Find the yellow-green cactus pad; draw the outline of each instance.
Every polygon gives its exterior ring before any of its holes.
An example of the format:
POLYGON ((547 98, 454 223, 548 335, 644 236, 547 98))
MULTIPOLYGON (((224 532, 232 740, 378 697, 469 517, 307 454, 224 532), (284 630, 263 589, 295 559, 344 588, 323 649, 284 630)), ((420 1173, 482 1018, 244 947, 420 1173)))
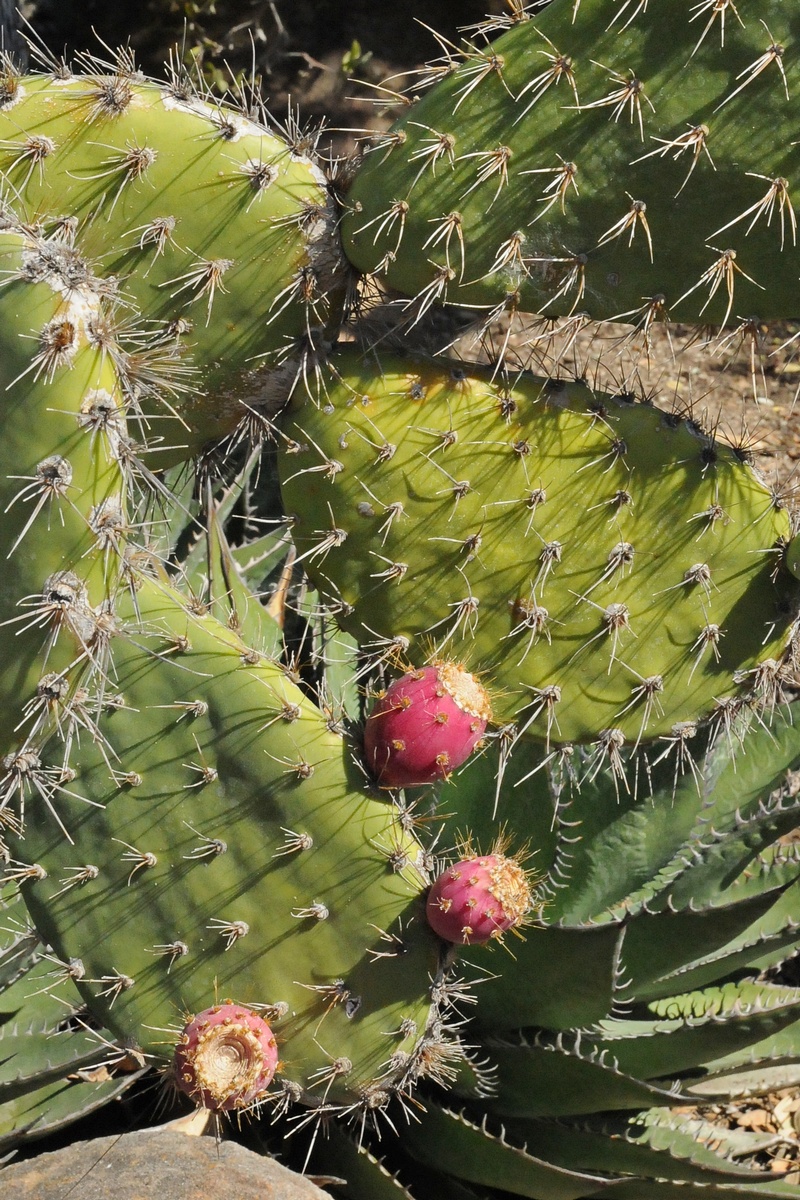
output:
POLYGON ((112 327, 120 342, 132 400, 152 419, 147 440, 160 447, 159 463, 186 456, 186 447, 229 431, 242 416, 241 402, 259 394, 258 372, 275 365, 291 344, 335 318, 342 287, 341 261, 334 232, 336 216, 323 173, 300 134, 292 147, 258 118, 197 97, 181 77, 166 85, 145 80, 123 53, 113 73, 89 61, 90 74, 9 75, 0 114, 0 176, 4 218, 79 249, 84 259, 99 264, 117 303, 112 327), (165 420, 178 412, 182 421, 165 420))
POLYGON ((510 383, 478 369, 384 357, 379 367, 351 351, 339 356, 320 404, 298 402, 287 414, 281 467, 284 498, 302 561, 319 587, 337 604, 341 625, 372 648, 394 644, 418 664, 434 654, 454 656, 485 677, 499 722, 517 721, 533 735, 559 742, 602 740, 611 754, 622 743, 688 735, 698 722, 750 697, 773 706, 785 675, 798 597, 798 585, 783 563, 790 518, 746 459, 747 453, 717 443, 695 424, 625 395, 594 394, 587 386, 520 375, 510 383))

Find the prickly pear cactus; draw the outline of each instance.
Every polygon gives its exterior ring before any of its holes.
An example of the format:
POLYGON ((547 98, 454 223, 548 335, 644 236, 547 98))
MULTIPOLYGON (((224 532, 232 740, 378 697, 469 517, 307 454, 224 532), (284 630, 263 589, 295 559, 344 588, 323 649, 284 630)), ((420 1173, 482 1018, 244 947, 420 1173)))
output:
POLYGON ((460 364, 413 362, 383 355, 379 367, 350 350, 337 358, 321 401, 299 400, 285 418, 280 466, 286 510, 294 519, 294 538, 307 570, 337 609, 337 620, 377 654, 397 650, 419 664, 431 653, 460 657, 488 686, 497 723, 515 721, 533 736, 553 742, 596 741, 613 762, 622 744, 691 736, 700 720, 727 721, 732 706, 753 699, 772 709, 788 672, 798 595, 796 582, 783 563, 790 518, 739 452, 717 443, 693 424, 624 395, 597 395, 584 385, 519 376, 512 385, 460 364))
POLYGON ((85 288, 88 262, 102 262, 106 294, 115 300, 99 333, 113 349, 133 407, 147 418, 146 439, 159 467, 196 451, 207 440, 230 431, 242 416, 241 403, 260 391, 259 377, 289 351, 291 343, 335 319, 344 279, 334 231, 336 216, 322 171, 314 164, 313 147, 294 129, 294 145, 266 127, 264 112, 248 115, 200 98, 179 73, 166 85, 145 80, 129 56, 122 52, 112 65, 86 58, 84 75, 54 66, 53 74, 17 76, 6 66, 0 117, 0 169, 4 215, 63 248, 44 259, 31 248, 25 268, 31 276, 64 266, 65 288, 85 288))
MULTIPOLYGON (((307 1130, 318 1172, 344 1178, 349 1197, 431 1196, 671 1199, 691 1191, 727 1200, 798 1195, 763 1165, 764 1138, 724 1127, 719 1111, 729 1100, 798 1084, 800 988, 779 973, 798 943, 797 793, 786 773, 800 763, 797 714, 781 703, 792 676, 798 602, 796 524, 739 450, 631 394, 420 359, 345 348, 325 359, 321 334, 335 331, 344 280, 327 186, 297 128, 276 140, 261 117, 199 98, 179 75, 163 88, 142 78, 128 55, 23 79, 3 60, 0 82, 1 330, 0 546, 8 564, 0 589, 0 809, 8 885, 20 886, 32 921, 0 956, 10 1007, 31 1017, 32 1042, 9 1027, 0 1096, 0 1137, 54 1126, 124 1087, 122 1062, 152 1063, 196 1104, 277 1117, 279 1130, 307 1130), (301 384, 276 433, 287 522, 276 518, 275 450, 203 457, 202 490, 179 465, 242 418, 262 425, 291 381, 301 384), (236 572, 260 589, 268 561, 280 576, 270 606, 295 631, 286 634, 236 572), (257 537, 232 548, 222 526, 235 507, 257 537), (269 503, 257 514, 236 481, 258 477, 269 503), (112 1078, 94 1077, 97 1038, 107 1045, 112 1078), (404 744, 417 709, 428 721, 420 744, 404 744), (459 673, 460 687, 442 689, 441 671, 459 673), (66 1028, 53 1017, 67 991, 66 1028), (357 1146, 330 1122, 349 1121, 357 1146), (409 801, 398 784, 426 788, 409 801)), ((415 298, 414 318, 441 300, 511 310, 623 315, 645 329, 670 315, 720 322, 796 311, 797 269, 789 99, 798 83, 792 14, 780 4, 556 1, 535 18, 514 0, 505 37, 445 58, 430 96, 378 144, 350 190, 345 227, 352 260, 415 298)))
POLYGON ((380 1110, 394 1089, 411 1089, 433 1044, 447 1056, 442 1032, 432 1032, 444 981, 441 945, 424 922, 425 861, 394 806, 371 796, 334 715, 311 703, 255 636, 247 643, 198 602, 175 591, 129 506, 151 478, 132 455, 113 352, 95 333, 105 311, 104 289, 94 275, 65 287, 65 266, 79 260, 62 244, 14 227, 0 234, 10 280, 3 292, 10 354, 2 361, 9 395, 2 454, 3 540, 15 568, 4 575, 2 638, 4 746, 0 807, 33 919, 97 1017, 140 1053, 166 1063, 186 1010, 206 1010, 220 993, 273 1010, 276 1033, 286 1064, 281 1098, 380 1110), (47 270, 27 271, 52 252, 47 270))
POLYGON ((413 89, 434 85, 387 133, 375 136, 347 199, 343 233, 347 254, 361 271, 379 271, 390 286, 413 298, 416 316, 435 303, 464 304, 499 313, 511 309, 555 315, 581 311, 599 319, 618 317, 645 327, 664 319, 736 323, 757 312, 763 319, 797 317, 800 266, 795 209, 798 153, 793 120, 800 80, 797 31, 791 6, 778 0, 740 5, 724 0, 689 5, 680 0, 554 0, 539 13, 512 4, 512 28, 492 42, 479 35, 457 47, 442 41, 443 56, 411 84, 413 89))
POLYGON ((3 317, 3 351, 0 362, 3 397, 3 468, 0 480, 0 502, 5 515, 0 527, 0 552, 6 565, 0 581, 1 630, 6 647, 0 668, 0 740, 5 754, 19 741, 58 695, 62 673, 75 658, 76 645, 58 634, 67 629, 87 659, 94 659, 104 641, 108 602, 120 578, 122 549, 129 529, 126 502, 126 476, 119 461, 126 456, 130 472, 138 458, 125 428, 122 390, 110 343, 101 335, 109 308, 104 283, 72 248, 57 237, 46 239, 15 227, 0 231, 0 255, 6 276, 0 299, 3 317), (20 713, 20 698, 30 702, 30 708, 20 713))

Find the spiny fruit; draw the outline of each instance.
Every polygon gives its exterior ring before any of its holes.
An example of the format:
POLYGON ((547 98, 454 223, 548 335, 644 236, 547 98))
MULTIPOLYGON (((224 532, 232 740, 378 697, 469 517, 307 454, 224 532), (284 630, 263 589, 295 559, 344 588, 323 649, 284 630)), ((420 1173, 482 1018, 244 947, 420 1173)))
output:
POLYGON ((426 909, 429 924, 444 941, 465 944, 481 944, 500 939, 505 932, 520 925, 533 906, 533 899, 525 870, 516 859, 497 853, 463 858, 440 874, 430 889, 426 909))
POLYGON ((185 1025, 175 1051, 172 1076, 177 1087, 200 1106, 213 1111, 227 1111, 250 1107, 262 1098, 274 1077, 278 1062, 277 1044, 269 1024, 253 1010, 229 1001, 198 1013, 185 1025))
POLYGON ((366 761, 377 782, 384 787, 410 787, 428 784, 445 778, 467 760, 482 737, 491 718, 491 706, 487 692, 473 674, 460 664, 448 661, 438 661, 431 665, 408 673, 394 682, 378 700, 367 721, 364 739, 366 761))

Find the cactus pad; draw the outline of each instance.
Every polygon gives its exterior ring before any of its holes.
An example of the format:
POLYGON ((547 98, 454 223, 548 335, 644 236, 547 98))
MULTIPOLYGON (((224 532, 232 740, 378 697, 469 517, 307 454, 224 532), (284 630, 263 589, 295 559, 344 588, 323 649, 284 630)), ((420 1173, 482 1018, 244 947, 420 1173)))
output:
POLYGON ((799 589, 783 562, 791 522, 780 504, 737 450, 718 444, 692 423, 625 396, 597 395, 584 385, 519 376, 512 386, 477 369, 384 359, 380 371, 351 352, 340 357, 322 403, 299 403, 287 413, 281 466, 285 502, 307 570, 338 607, 338 621, 366 646, 407 647, 408 658, 421 664, 430 654, 457 656, 483 678, 499 723, 515 720, 539 738, 562 742, 599 740, 612 762, 621 743, 687 736, 697 722, 747 697, 774 706, 785 674, 799 589))
MULTIPOLYGON (((335 310, 341 284, 339 251, 332 233, 336 218, 323 176, 300 137, 293 147, 257 119, 195 95, 185 79, 177 76, 169 86, 146 81, 123 53, 111 75, 89 60, 90 73, 25 76, 17 81, 14 102, 0 107, 0 180, 3 184, 3 214, 58 243, 49 253, 66 258, 77 243, 84 260, 102 262, 106 293, 116 297, 119 307, 106 315, 106 328, 119 344, 114 354, 124 369, 131 404, 149 418, 148 441, 160 445, 159 466, 167 461, 167 450, 178 460, 204 441, 229 431, 242 416, 240 401, 258 392, 257 368, 272 367, 291 341, 324 324, 335 310)), ((70 285, 82 284, 77 261, 70 285)))
MULTIPOLYGON (((426 876, 419 846, 403 829, 395 807, 364 793, 342 734, 275 665, 263 660, 209 615, 195 615, 179 602, 166 584, 142 578, 134 598, 125 592, 116 598, 118 630, 108 656, 108 699, 91 700, 91 733, 70 739, 67 756, 57 730, 40 732, 35 751, 42 771, 31 771, 24 840, 14 839, 14 853, 42 866, 47 874, 23 885, 32 918, 63 960, 80 959, 79 990, 109 1028, 158 1062, 168 1060, 186 1017, 230 996, 268 1017, 285 1065, 282 1084, 288 1097, 379 1107, 396 1086, 410 1086, 416 1067, 414 1048, 425 1043, 432 980, 438 976, 439 947, 426 926, 421 896, 426 876)), ((57 714, 62 730, 75 718, 74 697, 57 714)))
POLYGON ((797 31, 790 6, 779 0, 736 6, 726 0, 691 5, 679 0, 635 4, 632 0, 556 0, 534 16, 515 4, 516 25, 492 43, 480 38, 452 48, 422 78, 435 84, 419 103, 411 106, 388 134, 377 135, 349 194, 343 232, 347 254, 362 271, 381 270, 390 286, 417 299, 416 313, 438 302, 557 315, 582 311, 599 320, 617 317, 644 326, 668 318, 729 324, 758 314, 764 319, 798 317, 800 260, 795 214, 798 156, 794 115, 800 83, 797 31))

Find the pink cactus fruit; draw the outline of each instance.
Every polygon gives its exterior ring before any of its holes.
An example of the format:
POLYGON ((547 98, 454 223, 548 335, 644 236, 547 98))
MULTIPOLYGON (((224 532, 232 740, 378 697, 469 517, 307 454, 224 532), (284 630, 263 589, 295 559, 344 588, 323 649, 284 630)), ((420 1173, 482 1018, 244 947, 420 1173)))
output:
POLYGON ((366 723, 364 746, 367 765, 380 786, 393 788, 422 786, 445 778, 471 755, 491 719, 491 706, 487 692, 474 675, 456 662, 440 661, 408 673, 393 683, 377 701, 366 723))
POLYGON ((431 887, 427 901, 427 919, 434 930, 444 941, 463 944, 481 944, 500 939, 506 931, 520 924, 532 907, 533 900, 526 872, 516 859, 495 853, 464 858, 442 872, 431 887))
POLYGON ((277 1044, 271 1028, 262 1017, 245 1007, 229 1001, 197 1013, 184 1027, 174 1055, 173 1075, 178 1088, 185 1093, 199 1106, 214 1111, 227 1111, 249 1107, 262 1097, 272 1080, 278 1065, 277 1044))

